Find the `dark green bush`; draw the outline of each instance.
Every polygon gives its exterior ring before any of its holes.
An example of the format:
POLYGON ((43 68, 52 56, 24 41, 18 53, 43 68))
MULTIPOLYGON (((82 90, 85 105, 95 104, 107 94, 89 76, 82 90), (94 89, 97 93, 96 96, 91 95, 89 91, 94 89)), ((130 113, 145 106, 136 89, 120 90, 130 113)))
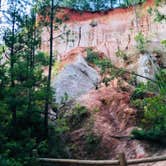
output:
POLYGON ((143 84, 139 84, 134 91, 131 97, 131 100, 142 99, 144 99, 147 92, 146 86, 143 84))
POLYGON ((156 91, 156 96, 143 99, 142 102, 144 107, 143 108, 144 112, 143 117, 140 124, 141 130, 134 130, 133 133, 134 137, 138 139, 143 139, 152 141, 159 142, 166 144, 165 138, 166 134, 166 73, 162 71, 156 76, 156 83, 158 87, 158 91, 156 91))
POLYGON ((87 54, 86 61, 89 63, 94 64, 100 68, 101 70, 101 74, 105 73, 108 69, 109 71, 112 66, 111 60, 107 58, 100 58, 98 54, 98 53, 95 52, 90 48, 87 49, 87 54))
POLYGON ((166 135, 166 131, 164 128, 162 131, 160 127, 155 127, 157 128, 150 129, 146 131, 147 130, 133 130, 132 133, 133 134, 135 138, 142 140, 146 140, 158 143, 166 144, 166 140, 165 139, 166 135))
POLYGON ((94 52, 93 49, 89 48, 86 49, 87 53, 86 61, 89 63, 95 64, 99 62, 97 61, 100 61, 98 54, 99 53, 94 52))
POLYGON ((135 36, 135 40, 137 43, 137 47, 140 52, 143 53, 145 52, 147 43, 147 40, 142 32, 140 32, 135 36))
POLYGON ((105 73, 107 71, 109 71, 109 73, 112 66, 112 64, 110 60, 106 58, 105 58, 101 60, 96 64, 96 65, 100 67, 101 69, 101 74, 105 73))
POLYGON ((109 78, 105 77, 102 81, 105 85, 106 86, 108 86, 110 81, 111 81, 111 78, 109 78))
POLYGON ((72 129, 75 128, 79 128, 84 121, 89 115, 89 113, 86 107, 78 105, 76 105, 73 109, 71 115, 69 115, 68 119, 68 123, 71 127, 72 129))
POLYGON ((46 53, 42 52, 38 52, 36 55, 35 59, 37 62, 38 63, 39 63, 44 66, 48 66, 49 64, 49 57, 46 53))
POLYGON ((144 100, 140 99, 134 99, 136 100, 132 100, 130 101, 131 105, 138 109, 139 109, 143 110, 145 105, 144 100))
POLYGON ((89 153, 92 153, 96 151, 99 147, 101 140, 101 138, 95 134, 91 132, 87 134, 85 138, 86 147, 86 151, 89 153))

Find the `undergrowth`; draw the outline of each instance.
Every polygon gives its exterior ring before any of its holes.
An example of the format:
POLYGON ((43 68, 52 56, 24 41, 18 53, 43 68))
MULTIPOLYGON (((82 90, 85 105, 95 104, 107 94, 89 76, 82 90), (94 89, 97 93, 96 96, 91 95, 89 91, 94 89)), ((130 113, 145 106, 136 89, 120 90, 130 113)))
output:
POLYGON ((141 130, 135 130, 132 132, 134 136, 134 138, 147 140, 165 144, 166 146, 165 136, 166 138, 166 72, 163 70, 156 75, 156 84, 150 84, 137 88, 133 95, 133 102, 135 103, 136 107, 138 107, 143 110, 143 116, 140 123, 141 130), (153 96, 143 98, 144 95, 147 90, 151 90, 152 93, 153 91, 153 96), (152 90, 152 86, 154 87, 152 90), (149 86, 149 85, 150 85, 150 89, 149 86))

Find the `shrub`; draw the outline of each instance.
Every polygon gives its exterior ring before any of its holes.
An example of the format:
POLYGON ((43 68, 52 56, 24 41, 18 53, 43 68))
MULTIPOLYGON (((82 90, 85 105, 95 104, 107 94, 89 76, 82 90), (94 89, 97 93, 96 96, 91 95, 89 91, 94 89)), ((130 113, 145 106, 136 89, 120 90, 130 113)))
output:
POLYGON ((156 76, 156 80, 158 88, 158 91, 156 92, 156 96, 150 98, 146 98, 142 100, 142 102, 144 105, 144 114, 140 124, 141 130, 134 130, 133 133, 134 137, 140 139, 144 139, 152 141, 166 143, 165 139, 166 133, 166 73, 162 71, 156 76))
POLYGON ((60 69, 60 62, 56 61, 53 65, 53 75, 57 75, 59 73, 60 69))
POLYGON ((68 123, 71 127, 72 128, 78 128, 80 127, 82 123, 89 115, 87 108, 83 106, 77 105, 73 108, 73 109, 71 114, 68 119, 68 123))
POLYGON ((166 46, 166 40, 162 40, 161 42, 162 46, 163 44, 165 48, 166 46))
POLYGON ((160 130, 162 129, 157 127, 153 129, 149 129, 148 131, 142 130, 133 130, 132 133, 133 134, 135 138, 142 140, 147 140, 159 143, 165 144, 166 142, 165 140, 166 134, 165 135, 166 131, 164 130, 160 130))
POLYGON ((86 61, 89 63, 95 64, 99 61, 100 61, 98 54, 99 53, 94 52, 91 48, 88 48, 86 49, 87 53, 86 61))
POLYGON ((145 38, 145 36, 141 33, 143 32, 139 32, 135 37, 135 41, 137 42, 137 47, 140 52, 143 53, 145 52, 147 41, 145 38))
POLYGON ((95 134, 91 132, 90 132, 86 135, 85 139, 86 147, 86 151, 89 153, 95 152, 99 147, 99 146, 101 139, 100 137, 95 134))
POLYGON ((36 55, 35 59, 37 63, 39 63, 44 66, 48 66, 49 64, 49 58, 48 54, 47 54, 43 52, 38 52, 36 55))
POLYGON ((87 54, 86 61, 90 63, 94 64, 100 68, 101 70, 101 74, 105 73, 108 68, 109 70, 112 66, 111 60, 107 59, 109 58, 103 58, 102 60, 96 52, 95 52, 90 48, 87 49, 87 54))
POLYGON ((96 64, 100 67, 101 71, 101 74, 105 73, 108 69, 109 72, 112 66, 112 64, 110 60, 106 58, 105 58, 101 60, 96 64))
POLYGON ((128 59, 126 53, 119 49, 118 50, 116 53, 116 56, 122 58, 123 60, 127 60, 128 59))
POLYGON ((108 86, 110 81, 113 79, 105 77, 102 81, 105 85, 106 86, 108 86))
POLYGON ((144 109, 144 105, 145 105, 142 99, 134 99, 136 100, 132 100, 130 101, 131 105, 138 109, 144 110, 142 109, 144 109))
POLYGON ((139 84, 134 91, 131 97, 131 100, 140 99, 146 98, 145 97, 145 96, 147 92, 146 88, 144 84, 139 84))

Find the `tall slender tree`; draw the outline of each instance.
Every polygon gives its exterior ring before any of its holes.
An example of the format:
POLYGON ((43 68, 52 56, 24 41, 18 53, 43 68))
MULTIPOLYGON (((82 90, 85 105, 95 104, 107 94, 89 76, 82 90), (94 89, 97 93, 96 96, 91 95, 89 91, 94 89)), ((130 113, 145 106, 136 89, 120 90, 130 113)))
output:
POLYGON ((24 84, 25 80, 29 81, 25 84, 29 87, 29 101, 28 110, 32 110, 32 91, 33 73, 34 61, 35 51, 35 47, 38 43, 35 34, 35 18, 34 13, 31 12, 30 17, 26 16, 25 8, 27 5, 27 1, 9 0, 8 0, 9 8, 6 13, 6 18, 7 22, 10 26, 7 27, 5 33, 4 40, 7 47, 10 52, 9 54, 10 70, 10 99, 9 103, 12 114, 12 117, 14 126, 16 126, 17 116, 18 99, 18 95, 19 89, 23 88, 25 86, 24 84), (22 73, 22 74, 17 71, 19 67, 25 63, 27 67, 25 73, 22 73), (17 88, 21 86, 19 85, 23 86, 21 88, 17 88), (26 72, 26 76, 24 75, 26 72))
POLYGON ((46 94, 45 107, 45 117, 44 121, 45 129, 45 136, 47 139, 48 135, 48 113, 50 101, 50 90, 51 86, 50 88, 51 82, 52 67, 53 55, 53 29, 54 13, 54 0, 51 0, 50 13, 50 51, 49 66, 49 70, 47 82, 46 92, 47 96, 46 94))
MULTIPOLYGON (((17 2, 16 2, 13 0, 7 2, 10 3, 10 9, 8 13, 10 18, 9 18, 11 22, 11 28, 12 26, 11 30, 10 35, 8 42, 9 45, 8 45, 10 49, 10 72, 11 88, 13 89, 13 93, 11 94, 13 99, 14 99, 16 94, 14 92, 15 85, 14 76, 14 70, 15 58, 16 60, 14 50, 15 50, 16 34, 15 36, 16 26, 16 16, 18 12, 17 9, 17 2)), ((12 114, 13 121, 14 127, 16 124, 16 106, 14 101, 10 106, 12 114)))
POLYGON ((45 136, 47 139, 48 135, 48 116, 49 106, 51 103, 51 96, 50 98, 51 90, 51 77, 52 73, 53 57, 53 38, 54 22, 55 8, 58 6, 59 2, 59 0, 53 1, 55 0, 51 0, 50 9, 50 24, 49 22, 50 28, 50 47, 49 64, 49 68, 47 81, 46 92, 45 109, 45 116, 44 120, 45 130, 45 136))

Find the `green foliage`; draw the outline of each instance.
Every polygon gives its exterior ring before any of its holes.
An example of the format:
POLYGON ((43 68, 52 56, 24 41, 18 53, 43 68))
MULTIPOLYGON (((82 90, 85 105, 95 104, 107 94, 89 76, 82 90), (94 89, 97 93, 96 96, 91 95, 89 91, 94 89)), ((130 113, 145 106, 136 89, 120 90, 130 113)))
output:
POLYGON ((94 52, 93 49, 89 48, 87 48, 86 51, 87 51, 87 55, 86 60, 88 63, 97 64, 98 62, 99 60, 100 62, 100 59, 98 55, 98 53, 94 52))
POLYGON ((153 10, 150 6, 147 10, 147 11, 151 16, 153 12, 153 10))
POLYGON ((158 6, 159 6, 159 5, 161 2, 161 0, 155 0, 155 5, 158 6))
POLYGON ((80 0, 82 1, 74 0, 63 0, 60 4, 60 6, 67 7, 80 11, 90 11, 94 12, 99 11, 107 11, 107 10, 115 8, 120 6, 121 8, 121 6, 126 7, 137 4, 144 2, 146 0, 126 0, 122 1, 116 0, 109 0, 111 1, 105 0, 80 0))
POLYGON ((131 75, 130 77, 129 84, 133 85, 134 86, 138 85, 137 84, 137 76, 135 75, 131 75))
POLYGON ((123 60, 127 60, 128 59, 126 53, 123 51, 119 49, 118 50, 116 53, 116 56, 122 58, 123 60))
POLYGON ((146 85, 142 84, 139 84, 134 91, 131 97, 132 100, 139 99, 143 99, 144 98, 146 93, 147 93, 147 90, 145 89, 146 85))
POLYGON ((155 19, 153 19, 157 22, 161 22, 165 20, 166 20, 166 15, 161 13, 158 9, 157 9, 154 10, 155 15, 155 19))
POLYGON ((153 10, 151 7, 147 10, 150 15, 154 15, 154 21, 159 22, 166 21, 166 17, 165 13, 159 11, 158 8, 160 6, 164 5, 165 4, 165 0, 155 0, 155 4, 156 6, 153 10))
POLYGON ((91 132, 90 132, 86 135, 85 139, 86 149, 87 153, 92 153, 96 151, 99 147, 100 146, 101 138, 95 134, 91 132))
POLYGON ((145 105, 145 104, 142 99, 134 99, 136 100, 132 100, 130 101, 131 105, 140 110, 143 110, 145 105))
POLYGON ((145 105, 146 105, 144 99, 145 97, 146 99, 147 94, 149 91, 150 90, 146 87, 149 86, 144 84, 141 84, 137 85, 137 86, 131 96, 130 101, 131 105, 132 105, 138 109, 141 110, 143 110, 145 105))
POLYGON ((96 108, 92 110, 94 111, 92 112, 96 113, 100 112, 100 109, 98 108, 96 108))
POLYGON ((63 104, 69 100, 69 97, 67 93, 65 92, 64 96, 60 98, 62 99, 61 100, 60 103, 63 104))
MULTIPOLYGON (((105 57, 103 58, 98 55, 98 53, 94 52, 93 49, 89 48, 87 50, 87 55, 86 60, 91 64, 95 64, 98 68, 99 66, 100 72, 100 73, 104 75, 105 74, 110 74, 110 77, 109 78, 105 77, 104 78, 102 81, 107 86, 109 81, 113 80, 116 77, 123 76, 126 72, 126 70, 124 69, 115 67, 112 63, 111 60, 105 57)), ((122 54, 124 55, 121 54, 125 60, 127 58, 125 53, 122 54)))
POLYGON ((43 66, 48 66, 49 64, 49 56, 43 52, 41 52, 39 51, 36 55, 35 59, 37 63, 42 65, 43 66))
POLYGON ((146 1, 144 0, 124 0, 122 4, 121 3, 121 7, 127 7, 132 6, 138 4, 140 4, 146 1))
POLYGON ((112 69, 112 64, 111 60, 110 60, 106 58, 103 59, 96 63, 96 65, 100 67, 101 71, 101 74, 107 72, 105 71, 110 71, 111 67, 112 69))
POLYGON ((112 7, 116 4, 114 3, 117 3, 117 0, 108 1, 106 0, 80 0, 82 1, 74 0, 63 0, 61 4, 61 6, 63 6, 67 7, 72 8, 79 11, 93 11, 91 12, 99 11, 103 11, 107 10, 111 8, 114 8, 112 7))
MULTIPOLYGON (((40 137, 43 133, 42 119, 41 118, 40 113, 35 115, 31 118, 27 113, 23 111, 20 115, 17 121, 17 126, 15 127, 12 126, 12 121, 9 120, 7 125, 3 125, 3 129, 6 131, 2 131, 1 134, 3 134, 3 146, 0 147, 1 158, 0 161, 8 166, 18 166, 16 165, 24 166, 33 165, 31 166, 39 165, 39 164, 33 156, 33 152, 32 154, 33 149, 38 149, 38 145, 40 141, 40 137), (31 127, 29 127, 29 124, 31 124, 31 127)), ((0 121, 1 125, 3 124, 0 121)))
POLYGON ((134 131, 133 133, 137 139, 146 139, 152 141, 161 142, 165 144, 166 128, 166 107, 165 102, 162 96, 157 96, 155 97, 146 99, 145 101, 144 116, 141 122, 141 127, 143 128, 142 130, 134 131))
POLYGON ((64 134, 64 133, 69 131, 69 126, 66 119, 64 118, 58 118, 56 121, 56 128, 55 129, 57 134, 58 132, 58 135, 64 134))
POLYGON ((87 50, 87 54, 86 61, 89 63, 94 64, 100 68, 101 70, 101 74, 105 73, 107 70, 111 70, 109 69, 113 66, 112 65, 111 61, 107 58, 100 58, 98 54, 99 53, 94 52, 93 49, 89 48, 87 50))
MULTIPOLYGON (((142 139, 146 139, 152 141, 166 143, 165 141, 166 125, 166 82, 166 72, 164 71, 160 71, 158 75, 157 73, 156 79, 158 88, 155 87, 156 91, 155 90, 156 95, 152 97, 144 98, 142 101, 139 99, 140 104, 144 110, 144 114, 140 124, 141 130, 134 130, 133 133, 135 138, 142 139)), ((142 97, 142 91, 143 93, 145 92, 144 89, 139 89, 136 94, 137 95, 134 95, 135 102, 138 102, 138 99, 135 98, 139 97, 137 98, 142 97), (141 95, 141 96, 139 95, 140 93, 141 95)))
POLYGON ((108 86, 108 83, 113 79, 106 77, 103 77, 105 78, 101 81, 106 85, 104 86, 108 86))
MULTIPOLYGON (((40 107, 37 102, 43 102, 43 98, 38 98, 37 93, 41 93, 43 89, 44 85, 44 78, 42 75, 42 70, 34 66, 33 57, 36 55, 32 53, 34 51, 33 48, 38 46, 38 33, 36 30, 36 39, 34 39, 34 21, 31 15, 28 17, 23 17, 25 16, 22 12, 23 8, 19 9, 20 5, 23 5, 15 1, 11 3, 12 5, 8 12, 9 16, 9 20, 13 28, 11 29, 7 27, 5 30, 4 40, 6 53, 9 58, 4 60, 4 62, 0 63, 0 113, 1 111, 0 122, 1 133, 0 135, 1 139, 0 144, 0 152, 1 156, 0 161, 1 165, 8 166, 14 166, 39 165, 33 156, 32 151, 37 148, 43 136, 43 128, 41 116, 39 112, 42 108, 42 104, 40 107), (10 116, 15 112, 15 116, 10 116)), ((2 56, 3 52, 0 53, 2 56)))
POLYGON ((66 138, 65 134, 69 129, 65 122, 62 119, 61 123, 59 119, 58 123, 57 121, 54 127, 53 124, 51 127, 49 124, 49 133, 48 142, 47 140, 48 144, 49 145, 45 144, 49 147, 48 148, 46 147, 47 150, 45 154, 43 155, 39 155, 44 157, 61 158, 67 158, 68 156, 68 152, 66 150, 66 138))
POLYGON ((137 42, 137 47, 139 51, 143 53, 144 51, 145 53, 147 41, 142 33, 143 32, 139 32, 135 37, 135 41, 137 42))
POLYGON ((166 47, 166 40, 162 40, 161 43, 163 45, 166 47))
MULTIPOLYGON (((46 88, 47 80, 43 73, 43 68, 48 65, 48 56, 41 52, 36 51, 40 44, 40 27, 36 28, 36 22, 35 15, 32 11, 27 17, 24 10, 26 6, 19 7, 23 1, 12 1, 11 5, 12 5, 8 12, 10 26, 9 26, 3 31, 5 32, 3 37, 4 41, 4 46, 0 46, 0 131, 0 165, 5 166, 33 166, 40 165, 36 159, 33 152, 36 151, 39 156, 50 157, 48 156, 61 157, 65 157, 64 146, 64 142, 61 141, 62 135, 67 129, 60 123, 56 129, 49 124, 49 132, 47 140, 44 138, 45 128, 43 115, 44 103, 47 95, 46 88), (3 59, 4 51, 8 59, 3 59)), ((52 97, 52 90, 48 95, 50 100, 52 97)))
POLYGON ((53 65, 53 75, 57 75, 59 71, 60 67, 60 62, 56 61, 53 65))
POLYGON ((148 131, 142 130, 133 130, 132 133, 133 134, 135 138, 142 140, 147 140, 155 142, 165 144, 165 142, 166 144, 165 139, 166 134, 165 136, 165 130, 161 130, 161 128, 159 127, 155 127, 155 128, 147 130, 148 131))
POLYGON ((77 105, 73 108, 73 109, 71 114, 68 119, 68 123, 71 127, 72 128, 79 128, 84 121, 89 115, 87 108, 83 106, 77 105))

